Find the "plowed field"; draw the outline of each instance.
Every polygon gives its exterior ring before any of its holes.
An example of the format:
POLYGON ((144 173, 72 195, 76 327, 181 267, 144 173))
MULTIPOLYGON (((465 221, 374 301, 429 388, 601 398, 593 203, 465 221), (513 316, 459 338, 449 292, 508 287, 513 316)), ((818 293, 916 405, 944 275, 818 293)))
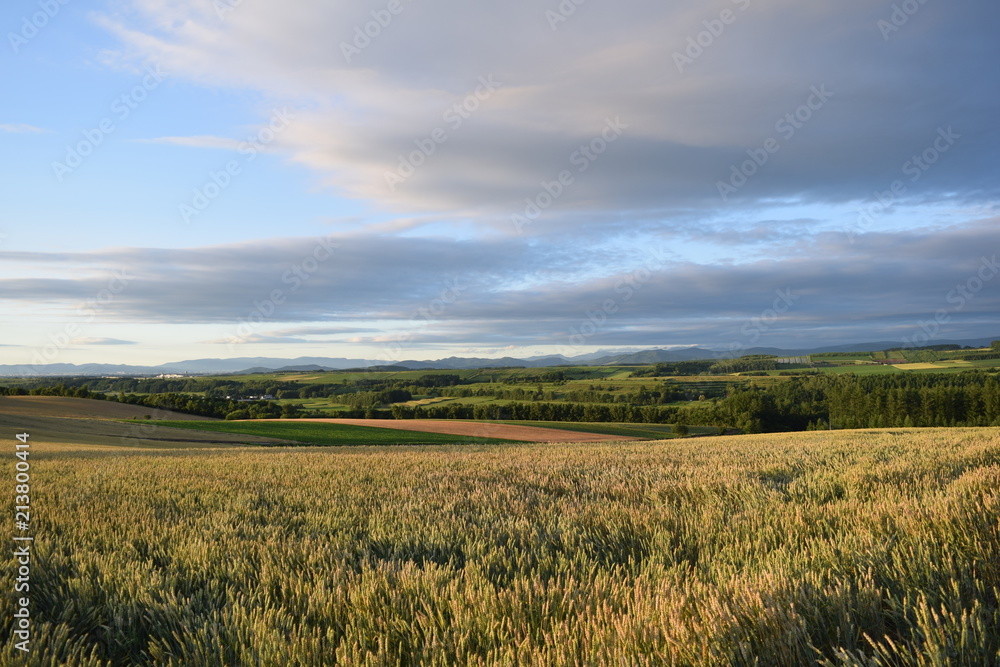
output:
POLYGON ((638 440, 639 438, 573 431, 557 429, 516 425, 444 420, 394 420, 372 419, 333 419, 315 418, 295 421, 304 421, 397 429, 401 430, 503 439, 530 442, 577 442, 638 440))

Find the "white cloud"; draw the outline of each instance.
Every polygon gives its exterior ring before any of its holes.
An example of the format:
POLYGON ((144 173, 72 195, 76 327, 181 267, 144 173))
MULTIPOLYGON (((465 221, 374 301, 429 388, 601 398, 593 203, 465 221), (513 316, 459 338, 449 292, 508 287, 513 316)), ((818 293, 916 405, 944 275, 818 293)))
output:
POLYGON ((138 140, 143 143, 150 143, 176 145, 189 147, 202 148, 232 150, 237 150, 244 143, 239 140, 222 137, 208 136, 174 136, 170 137, 161 137, 138 140))
POLYGON ((46 133, 47 130, 32 125, 24 124, 0 124, 0 131, 10 133, 46 133))
POLYGON ((250 334, 243 336, 239 336, 235 335, 231 337, 204 341, 202 343, 209 344, 241 345, 246 344, 278 344, 282 345, 293 344, 302 344, 314 342, 299 338, 280 336, 271 336, 259 334, 250 334))

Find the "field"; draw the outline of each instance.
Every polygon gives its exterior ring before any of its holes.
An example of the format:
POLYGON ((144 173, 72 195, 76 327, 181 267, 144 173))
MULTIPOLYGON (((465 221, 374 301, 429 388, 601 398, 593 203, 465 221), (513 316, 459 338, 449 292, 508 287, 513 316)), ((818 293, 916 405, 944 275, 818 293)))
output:
MULTIPOLYGON (((560 428, 561 423, 555 422, 521 423, 515 424, 508 422, 486 422, 455 420, 389 420, 367 419, 305 419, 301 421, 316 421, 326 424, 328 428, 336 428, 345 424, 372 428, 415 431, 426 433, 468 436, 526 442, 576 442, 609 440, 607 434, 582 428, 572 430, 560 428)), ((620 440, 639 439, 634 435, 618 434, 620 440)))
MULTIPOLYGON (((216 422, 207 427, 204 422, 163 422, 158 425, 280 438, 318 445, 405 444, 434 444, 517 441, 526 442, 580 442, 609 440, 660 439, 675 437, 671 426, 656 424, 630 424, 514 421, 409 420, 347 419, 306 418, 292 421, 276 421, 272 420, 216 422)), ((690 427, 690 433, 700 435, 719 434, 717 427, 690 427)))
MULTIPOLYGON (((674 437, 672 426, 661 424, 631 424, 580 422, 507 421, 494 423, 505 424, 515 424, 560 429, 584 433, 601 434, 612 436, 646 439, 663 439, 674 437)), ((695 426, 688 429, 691 435, 718 435, 718 428, 695 426)))
POLYGON ((260 438, 291 440, 299 444, 325 446, 346 445, 401 445, 501 443, 508 441, 502 438, 481 437, 443 433, 410 431, 393 428, 382 428, 344 423, 342 419, 333 423, 325 423, 308 420, 265 420, 261 421, 233 421, 191 422, 171 421, 157 422, 158 426, 231 434, 243 434, 260 438))
MULTIPOLYGON (((44 451, 56 451, 64 453, 72 449, 84 451, 103 451, 113 454, 121 448, 166 449, 181 449, 229 446, 244 444, 262 445, 291 444, 282 440, 252 435, 239 435, 201 430, 185 431, 148 422, 121 422, 104 420, 49 417, 14 416, 0 413, 0 432, 11 434, 25 432, 36 434, 34 445, 44 451)), ((193 422, 202 427, 213 422, 193 422)))
POLYGON ((157 424, 172 424, 179 420, 196 420, 190 423, 203 427, 215 420, 179 413, 111 402, 52 396, 24 396, 8 397, 0 396, 0 432, 10 433, 25 432, 37 434, 35 443, 45 451, 53 447, 64 453, 72 449, 113 452, 120 447, 152 449, 184 449, 251 444, 264 445, 289 443, 271 438, 199 431, 182 431, 157 424), (161 422, 146 421, 145 417, 154 417, 161 422), (142 421, 123 422, 123 419, 142 421))
MULTIPOLYGON (((454 665, 946 665, 1000 664, 1000 428, 872 430, 702 438, 656 442, 391 447, 152 449, 115 446, 114 455, 84 446, 49 444, 32 462, 33 557, 30 576, 34 651, 26 664, 7 641, 0 656, 2 664, 143 665, 454 665)), ((13 582, 17 563, 9 556, 0 560, 0 577, 13 582)), ((12 600, 2 596, 6 636, 11 637, 12 600)))
POLYGON ((0 396, 0 414, 15 416, 48 417, 86 419, 147 419, 154 418, 158 420, 209 420, 209 418, 165 410, 159 410, 141 406, 129 405, 115 402, 55 396, 0 396))

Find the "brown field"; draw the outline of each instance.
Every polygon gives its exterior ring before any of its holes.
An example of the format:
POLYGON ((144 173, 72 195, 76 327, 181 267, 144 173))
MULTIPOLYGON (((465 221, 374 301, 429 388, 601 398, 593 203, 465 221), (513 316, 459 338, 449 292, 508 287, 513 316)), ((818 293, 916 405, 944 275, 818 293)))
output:
POLYGON ((582 442, 639 440, 640 438, 624 436, 610 436, 606 434, 593 434, 575 431, 518 425, 439 420, 406 420, 313 418, 297 420, 303 421, 387 428, 402 430, 479 437, 484 437, 531 442, 547 443, 560 442, 582 442))
POLYGON ((66 397, 48 396, 0 396, 0 415, 54 417, 81 419, 142 419, 148 415, 153 419, 162 420, 211 420, 212 418, 186 414, 172 411, 106 401, 66 397))

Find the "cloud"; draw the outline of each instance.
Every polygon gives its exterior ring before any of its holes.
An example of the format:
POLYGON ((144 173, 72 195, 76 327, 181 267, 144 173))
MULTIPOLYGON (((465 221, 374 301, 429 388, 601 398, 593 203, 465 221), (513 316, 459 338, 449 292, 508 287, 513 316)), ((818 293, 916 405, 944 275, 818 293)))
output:
POLYGON ((138 140, 142 143, 150 143, 176 145, 189 147, 230 150, 237 150, 244 143, 238 140, 221 137, 211 136, 172 136, 170 137, 162 137, 138 140))
POLYGON ((133 341, 102 337, 78 337, 70 340, 70 345, 133 345, 138 343, 133 341))
MULTIPOLYGON (((1000 243, 997 221, 1000 90, 981 66, 1000 57, 994 31, 1000 5, 982 0, 950 5, 926 3, 897 30, 884 31, 894 6, 862 0, 825 4, 772 0, 721 0, 716 4, 506 2, 408 1, 380 25, 367 6, 304 0, 294 13, 275 3, 241 3, 220 15, 212 4, 127 0, 99 20, 120 42, 113 56, 121 65, 157 61, 177 80, 229 91, 258 106, 262 124, 275 108, 292 108, 294 118, 269 148, 310 169, 331 193, 355 199, 323 224, 336 233, 324 239, 280 238, 192 248, 118 248, 89 252, 0 252, 0 262, 17 270, 0 281, 3 300, 81 310, 109 288, 109 271, 122 270, 132 278, 101 305, 100 317, 117 322, 221 325, 218 342, 382 345, 395 349, 529 346, 735 344, 903 338, 939 314, 960 337, 992 334, 1000 302, 993 278, 963 296, 1000 243)), ((232 139, 203 135, 156 137, 150 143, 232 150, 232 139)))
MULTIPOLYGON (((1000 278, 994 279, 996 259, 989 249, 1000 247, 1000 225, 992 218, 941 230, 925 229, 865 233, 850 241, 846 234, 827 231, 802 236, 790 253, 779 254, 783 238, 772 240, 771 259, 753 259, 731 264, 700 263, 656 253, 619 262, 597 249, 581 269, 580 259, 587 251, 513 239, 470 240, 393 238, 358 235, 333 239, 284 239, 187 249, 161 250, 130 248, 84 253, 58 253, 37 264, 49 274, 62 264, 117 267, 132 279, 100 310, 100 317, 122 322, 217 323, 230 327, 233 335, 213 342, 296 344, 324 342, 310 336, 346 337, 348 343, 410 346, 568 345, 582 336, 588 345, 755 344, 768 340, 809 342, 910 336, 940 310, 947 318, 947 329, 968 337, 994 335, 1000 303, 1000 278)), ((39 304, 59 302, 78 308, 80 299, 99 292, 108 279, 98 272, 88 279, 58 279, 30 276, 0 281, 4 299, 39 304)), ((19 252, 0 253, 2 261, 25 259, 19 252)))
POLYGON ((278 344, 282 345, 291 344, 300 344, 313 342, 304 339, 291 337, 260 335, 261 334, 252 334, 244 336, 235 336, 227 338, 203 341, 207 344, 224 344, 229 345, 252 344, 278 344))
POLYGON ((353 327, 292 327, 273 331, 272 334, 276 336, 335 336, 349 334, 371 332, 377 331, 377 329, 353 327))
POLYGON ((999 137, 993 120, 1000 111, 1000 91, 984 83, 980 64, 1000 57, 1000 45, 990 30, 1000 11, 997 4, 979 0, 954 7, 930 3, 886 38, 878 23, 891 18, 892 6, 860 0, 808 7, 784 0, 743 0, 711 6, 671 5, 645 0, 622 7, 589 3, 562 17, 558 5, 517 0, 493 7, 440 0, 408 4, 371 38, 363 37, 370 9, 310 0, 297 13, 261 3, 240 5, 222 19, 206 5, 132 0, 133 13, 103 21, 123 42, 128 57, 157 59, 178 76, 210 85, 236 86, 299 103, 295 122, 282 137, 282 148, 297 162, 318 171, 337 192, 397 210, 459 210, 508 218, 567 170, 573 178, 548 212, 704 210, 785 200, 841 202, 865 199, 900 176, 902 165, 932 146, 939 129, 951 127, 961 138, 908 188, 907 200, 958 197, 982 201, 997 198, 999 137), (718 186, 734 178, 733 169, 754 173, 723 201, 718 186), (609 120, 623 127, 613 143, 601 141, 609 120), (719 22, 724 9, 733 20, 719 22))
POLYGON ((0 131, 8 133, 46 133, 48 130, 27 124, 0 124, 0 131))

